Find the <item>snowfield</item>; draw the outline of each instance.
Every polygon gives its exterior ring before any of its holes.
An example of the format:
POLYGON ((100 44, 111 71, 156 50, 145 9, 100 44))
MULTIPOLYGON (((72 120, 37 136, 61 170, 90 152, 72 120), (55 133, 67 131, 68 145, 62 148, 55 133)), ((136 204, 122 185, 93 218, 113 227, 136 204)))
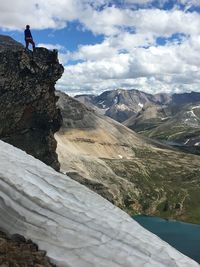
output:
POLYGON ((164 266, 169 267, 194 267, 200 265, 180 253, 163 241, 143 228, 125 213, 95 193, 66 176, 58 173, 43 163, 22 151, 12 146, 0 141, 0 227, 11 234, 17 233, 31 239, 39 245, 40 249, 46 250, 48 255, 52 262, 56 263, 58 267, 121 267, 160 267, 164 266))

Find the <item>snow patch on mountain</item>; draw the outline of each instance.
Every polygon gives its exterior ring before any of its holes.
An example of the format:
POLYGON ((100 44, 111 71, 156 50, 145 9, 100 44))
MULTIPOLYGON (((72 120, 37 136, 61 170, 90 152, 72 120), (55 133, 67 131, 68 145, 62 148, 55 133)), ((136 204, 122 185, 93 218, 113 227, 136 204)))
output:
POLYGON ((138 105, 139 107, 143 108, 144 106, 145 105, 139 102, 138 105))
POLYGON ((184 145, 188 144, 188 143, 190 140, 191 139, 187 139, 184 144, 184 145))
POLYGON ((200 265, 182 254, 157 237, 143 228, 124 212, 93 192, 68 177, 57 172, 43 163, 22 151, 1 141, 0 142, 0 227, 11 234, 17 233, 31 239, 40 246, 39 248, 47 251, 47 255, 59 267, 134 267, 142 266, 150 267, 196 267, 200 265))
POLYGON ((160 119, 163 121, 169 119, 169 117, 164 117, 160 119))
POLYGON ((200 142, 197 142, 196 144, 195 142, 195 146, 200 146, 200 142))
POLYGON ((196 115, 194 113, 193 109, 187 112, 191 117, 197 118, 196 117, 196 115))
POLYGON ((123 104, 117 104, 116 107, 118 110, 123 110, 121 111, 127 110, 131 110, 127 105, 123 104))
POLYGON ((200 105, 195 105, 197 106, 192 107, 192 110, 200 108, 200 105))
POLYGON ((117 95, 114 99, 114 104, 118 104, 119 100, 119 97, 117 95))
POLYGON ((105 101, 103 100, 104 101, 100 101, 99 100, 98 105, 103 105, 105 101))

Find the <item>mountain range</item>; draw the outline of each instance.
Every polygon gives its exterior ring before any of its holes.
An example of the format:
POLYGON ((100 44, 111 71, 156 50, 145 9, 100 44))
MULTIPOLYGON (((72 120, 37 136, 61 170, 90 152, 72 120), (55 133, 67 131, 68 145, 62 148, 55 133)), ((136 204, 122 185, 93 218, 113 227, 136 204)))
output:
POLYGON ((98 96, 92 96, 86 95, 76 96, 75 98, 98 111, 100 114, 104 114, 122 123, 126 126, 141 134, 161 141, 174 146, 178 147, 184 151, 200 154, 200 131, 199 125, 200 119, 199 115, 200 99, 200 93, 196 92, 168 95, 170 94, 160 94, 152 95, 136 90, 120 90, 107 91, 98 96))
POLYGON ((173 94, 162 93, 153 95, 134 89, 130 90, 118 89, 116 90, 106 91, 101 94, 97 96, 93 95, 76 95, 75 98, 86 105, 93 108, 102 114, 104 114, 120 122, 123 122, 128 119, 133 115, 137 115, 145 106, 152 105, 166 106, 171 108, 172 112, 176 112, 181 109, 181 107, 187 104, 192 104, 200 102, 200 93, 196 92, 173 94))
POLYGON ((74 97, 83 103, 88 106, 92 107, 99 112, 116 120, 122 122, 129 118, 133 115, 137 114, 143 107, 145 104, 152 103, 158 103, 162 104, 162 102, 168 102, 168 95, 165 94, 161 95, 154 95, 148 94, 138 90, 127 90, 117 89, 119 90, 106 91, 98 96, 92 95, 78 95, 74 97))

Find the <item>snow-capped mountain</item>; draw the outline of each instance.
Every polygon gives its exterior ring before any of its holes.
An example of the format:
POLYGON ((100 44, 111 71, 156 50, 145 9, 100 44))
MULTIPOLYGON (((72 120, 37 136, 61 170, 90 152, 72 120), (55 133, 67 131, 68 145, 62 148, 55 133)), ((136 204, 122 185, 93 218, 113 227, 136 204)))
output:
POLYGON ((41 247, 39 248, 47 251, 47 256, 59 267, 134 267, 145 266, 164 267, 195 267, 199 266, 197 263, 180 253, 163 241, 143 228, 125 213, 95 193, 66 176, 58 173, 43 163, 22 151, 10 145, 0 141, 0 227, 11 234, 17 233, 31 239, 41 247))
POLYGON ((75 96, 75 98, 86 105, 91 107, 97 110, 102 114, 104 114, 120 122, 124 121, 141 110, 143 106, 147 103, 150 103, 155 100, 153 100, 153 96, 137 90, 125 90, 120 89, 116 90, 106 91, 105 92, 97 96, 91 95, 85 95, 75 96))
POLYGON ((188 104, 192 104, 200 102, 200 93, 196 92, 177 94, 173 94, 171 95, 166 93, 154 94, 156 95, 145 93, 145 92, 133 89, 131 90, 118 89, 116 90, 106 91, 101 94, 97 96, 93 95, 79 95, 75 96, 75 98, 86 105, 91 107, 99 112, 108 116, 120 122, 127 120, 133 116, 134 118, 138 113, 142 111, 143 107, 150 105, 154 105, 161 106, 166 106, 173 107, 173 111, 180 110, 180 106, 181 107, 188 104))

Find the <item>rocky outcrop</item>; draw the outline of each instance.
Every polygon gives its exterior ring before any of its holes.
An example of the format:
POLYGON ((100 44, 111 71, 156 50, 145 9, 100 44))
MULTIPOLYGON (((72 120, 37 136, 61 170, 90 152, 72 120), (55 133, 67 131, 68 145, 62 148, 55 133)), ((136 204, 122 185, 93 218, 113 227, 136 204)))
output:
POLYGON ((29 266, 34 267, 51 267, 55 266, 48 262, 49 261, 46 256, 46 252, 44 251, 38 250, 38 246, 31 241, 32 240, 27 240, 22 236, 16 234, 10 237, 9 237, 4 233, 0 231, 0 266, 5 267, 15 266, 16 267, 25 267, 29 266))
POLYGON ((0 36, 0 138, 5 141, 23 150, 58 170, 59 166, 56 151, 56 142, 53 135, 60 127, 62 122, 62 118, 59 110, 56 106, 57 98, 54 93, 55 89, 54 86, 56 82, 61 76, 63 72, 63 67, 58 61, 56 51, 50 51, 44 48, 36 48, 34 52, 25 50, 23 46, 9 37, 4 36, 0 36))

